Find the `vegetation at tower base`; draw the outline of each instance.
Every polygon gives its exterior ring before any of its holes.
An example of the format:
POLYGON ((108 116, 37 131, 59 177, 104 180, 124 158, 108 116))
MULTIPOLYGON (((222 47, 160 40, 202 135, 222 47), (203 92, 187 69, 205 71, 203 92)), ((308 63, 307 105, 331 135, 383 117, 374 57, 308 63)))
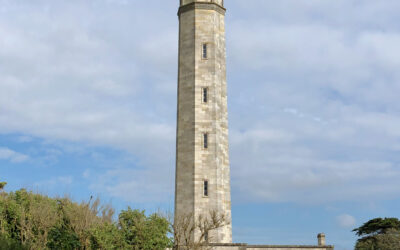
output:
POLYGON ((0 191, 2 191, 7 184, 7 182, 0 182, 0 191))
POLYGON ((130 208, 121 211, 116 221, 113 220, 114 210, 109 204, 101 204, 99 199, 91 199, 87 202, 75 203, 69 197, 59 198, 53 198, 22 189, 14 192, 0 192, 0 250, 7 249, 27 250, 36 249, 122 249, 163 250, 169 247, 176 249, 204 250, 209 248, 206 243, 213 242, 212 231, 229 224, 229 221, 225 215, 210 210, 208 214, 197 216, 195 221, 193 214, 180 218, 175 218, 174 222, 157 213, 152 214, 147 216, 144 211, 134 210, 130 208), (194 231, 198 234, 197 238, 193 239, 194 231))
POLYGON ((360 227, 353 230, 360 237, 357 241, 355 248, 357 250, 396 250, 400 249, 400 221, 396 218, 375 218, 365 223, 360 227))
POLYGON ((119 225, 127 242, 131 246, 141 246, 137 249, 164 249, 171 244, 171 239, 167 237, 167 233, 171 231, 170 230, 169 222, 166 218, 161 216, 158 214, 153 214, 148 217, 144 213, 144 211, 132 210, 129 207, 128 210, 121 212, 119 216, 119 225))
POLYGON ((221 214, 214 210, 210 210, 205 214, 201 214, 196 217, 191 213, 187 214, 186 216, 176 217, 173 225, 174 239, 174 243, 173 250, 205 250, 212 249, 211 247, 207 246, 209 242, 213 242, 212 231, 223 227, 230 224, 228 218, 225 214, 221 214), (196 237, 193 236, 197 233, 196 237))
POLYGON ((101 204, 100 199, 91 199, 86 202, 77 203, 68 198, 52 198, 22 189, 15 192, 0 192, 0 250, 5 249, 97 249, 126 249, 161 250, 172 246, 172 239, 168 237, 171 232, 171 226, 166 218, 158 214, 146 215, 144 211, 134 210, 129 208, 120 212, 117 220, 113 221, 114 209, 109 205, 101 204))

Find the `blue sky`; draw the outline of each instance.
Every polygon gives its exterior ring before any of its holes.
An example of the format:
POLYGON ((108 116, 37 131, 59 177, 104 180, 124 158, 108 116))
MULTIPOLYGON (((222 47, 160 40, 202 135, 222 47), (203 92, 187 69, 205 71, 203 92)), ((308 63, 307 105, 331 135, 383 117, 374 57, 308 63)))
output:
MULTIPOLYGON (((336 249, 352 249, 356 239, 350 230, 373 217, 400 217, 400 103, 398 99, 400 91, 400 35, 399 0, 352 0, 226 0, 227 62, 234 241, 261 244, 315 244, 317 232, 326 232, 328 244, 335 244, 336 249)), ((119 209, 129 206, 150 211, 173 210, 178 20, 176 15, 179 1, 167 0, 57 0, 0 0, 0 179, 8 182, 7 190, 12 191, 23 187, 56 196, 67 194, 79 201, 96 194, 119 209)))

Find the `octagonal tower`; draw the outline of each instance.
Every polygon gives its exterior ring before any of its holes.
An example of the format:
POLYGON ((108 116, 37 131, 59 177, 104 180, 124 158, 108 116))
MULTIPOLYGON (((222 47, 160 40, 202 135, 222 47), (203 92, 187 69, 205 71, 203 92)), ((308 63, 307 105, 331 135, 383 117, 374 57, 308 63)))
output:
MULTIPOLYGON (((230 224, 231 219, 230 172, 229 161, 226 68, 225 35, 225 9, 223 5, 223 0, 180 0, 179 17, 179 58, 178 91, 177 138, 176 163, 175 218, 182 217, 192 213, 196 219, 200 214, 208 215, 211 210, 225 215, 230 224)), ((231 224, 209 233, 209 238, 211 243, 232 243, 232 233, 231 224)))

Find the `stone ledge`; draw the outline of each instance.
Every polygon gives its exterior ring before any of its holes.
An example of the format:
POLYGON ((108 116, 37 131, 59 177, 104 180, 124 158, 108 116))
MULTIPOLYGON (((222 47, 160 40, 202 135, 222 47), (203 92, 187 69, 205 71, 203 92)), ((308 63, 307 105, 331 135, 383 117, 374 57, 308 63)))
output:
POLYGON ((249 245, 245 243, 210 243, 209 246, 216 247, 245 247, 242 249, 253 248, 267 248, 265 249, 272 248, 276 249, 279 248, 288 249, 292 248, 297 249, 334 249, 334 246, 330 245, 326 245, 322 246, 318 245, 249 245))
POLYGON ((193 2, 180 7, 178 12, 178 16, 179 16, 183 13, 192 10, 197 9, 210 10, 214 10, 218 12, 223 15, 225 15, 226 11, 226 9, 216 3, 208 2, 193 2))
POLYGON ((305 249, 309 248, 316 249, 334 249, 334 246, 328 245, 322 246, 314 245, 316 246, 310 245, 247 245, 247 248, 290 248, 305 249))

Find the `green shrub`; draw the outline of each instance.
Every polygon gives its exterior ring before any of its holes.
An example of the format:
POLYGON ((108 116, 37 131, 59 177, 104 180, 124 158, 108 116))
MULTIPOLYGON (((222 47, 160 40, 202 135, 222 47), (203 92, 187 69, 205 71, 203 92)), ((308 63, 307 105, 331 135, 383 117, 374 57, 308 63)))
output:
POLYGON ((119 229, 116 224, 112 223, 105 223, 93 228, 90 232, 90 248, 93 249, 111 249, 109 250, 116 249, 130 249, 124 237, 123 233, 119 229))
POLYGON ((0 235, 0 250, 11 250, 9 249, 18 250, 27 250, 30 248, 27 246, 23 246, 19 241, 5 237, 4 235, 0 235))
POLYGON ((147 217, 144 211, 133 210, 128 206, 128 210, 124 210, 120 213, 119 218, 119 225, 123 233, 127 243, 131 246, 134 246, 134 249, 153 250, 164 249, 171 245, 171 239, 167 236, 170 231, 170 227, 169 223, 167 219, 157 214, 153 214, 147 217))
POLYGON ((79 238, 75 232, 70 228, 69 228, 65 225, 60 225, 59 227, 55 227, 51 229, 48 236, 48 241, 47 246, 49 249, 60 250, 58 249, 70 250, 79 249, 81 248, 81 244, 79 238))
POLYGON ((120 212, 117 223, 112 220, 114 211, 110 205, 102 205, 99 199, 91 199, 87 202, 77 203, 68 198, 52 198, 22 189, 15 192, 0 192, 0 249, 67 249, 130 249, 153 250, 164 249, 172 244, 168 237, 170 227, 167 219, 157 214, 146 216, 145 212, 129 208, 120 212))

